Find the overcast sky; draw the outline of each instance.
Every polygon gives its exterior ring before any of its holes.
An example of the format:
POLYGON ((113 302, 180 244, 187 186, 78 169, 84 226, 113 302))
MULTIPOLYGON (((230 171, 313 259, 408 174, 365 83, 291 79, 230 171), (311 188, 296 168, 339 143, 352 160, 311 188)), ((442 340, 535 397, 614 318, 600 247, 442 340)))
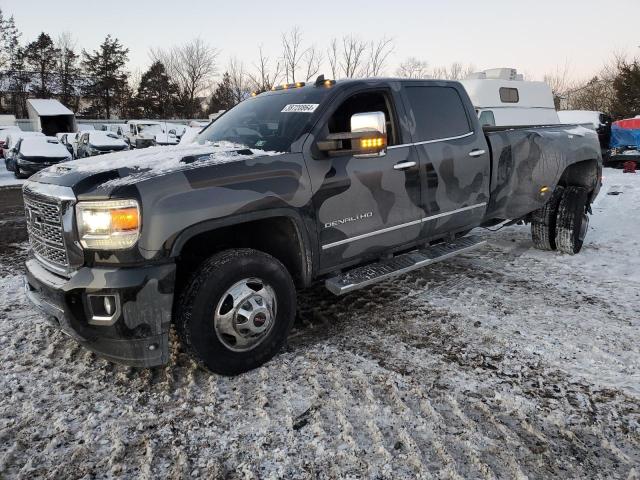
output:
POLYGON ((279 53, 281 33, 296 25, 300 27, 305 43, 325 47, 331 38, 351 34, 369 41, 385 36, 394 38, 395 49, 386 70, 390 75, 404 58, 412 56, 428 61, 431 66, 447 65, 455 61, 474 65, 479 69, 498 67, 514 67, 536 79, 568 63, 572 77, 586 77, 597 72, 614 51, 623 51, 630 55, 640 55, 640 31, 636 25, 640 16, 640 0, 617 0, 613 2, 598 0, 483 0, 434 1, 430 0, 370 0, 363 2, 329 0, 297 2, 235 0, 222 2, 210 0, 135 0, 131 1, 59 0, 0 0, 0 8, 7 14, 14 14, 24 40, 30 40, 43 30, 54 37, 65 31, 71 32, 82 48, 94 49, 108 33, 118 37, 130 50, 130 69, 145 68, 149 63, 149 47, 166 47, 200 36, 221 51, 221 69, 231 56, 236 56, 250 66, 254 61, 260 43, 271 56, 279 53))

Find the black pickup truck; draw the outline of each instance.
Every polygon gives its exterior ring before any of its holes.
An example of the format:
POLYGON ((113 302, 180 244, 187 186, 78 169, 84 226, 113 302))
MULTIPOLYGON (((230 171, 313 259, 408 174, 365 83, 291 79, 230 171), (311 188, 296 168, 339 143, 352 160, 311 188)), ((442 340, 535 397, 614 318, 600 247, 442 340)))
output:
POLYGON ((579 252, 588 224, 587 214, 601 184, 601 152, 594 131, 572 125, 482 129, 464 88, 457 82, 386 79, 332 81, 320 77, 315 83, 285 85, 243 101, 203 130, 193 145, 117 153, 53 166, 35 175, 22 188, 32 254, 26 263, 26 294, 62 330, 107 359, 135 366, 154 366, 168 362, 170 325, 174 323, 183 346, 202 366, 221 374, 236 374, 260 365, 276 354, 285 341, 296 314, 296 291, 322 279, 331 293, 342 294, 480 246, 482 241, 467 234, 475 227, 518 221, 531 222, 534 247, 572 254, 579 252))

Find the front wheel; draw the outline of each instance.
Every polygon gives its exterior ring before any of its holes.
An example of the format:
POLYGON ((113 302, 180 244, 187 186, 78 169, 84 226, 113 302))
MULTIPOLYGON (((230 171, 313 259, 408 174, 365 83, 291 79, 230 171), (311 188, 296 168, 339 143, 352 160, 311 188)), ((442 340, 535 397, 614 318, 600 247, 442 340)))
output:
POLYGON ((572 255, 580 252, 588 229, 589 221, 587 213, 587 199, 588 195, 586 189, 579 187, 566 187, 558 208, 556 223, 556 231, 555 242, 559 251, 572 255))
POLYGON ((265 253, 250 249, 234 249, 221 252, 207 259, 193 275, 180 297, 176 312, 176 325, 179 336, 186 349, 199 364, 210 371, 225 375, 235 375, 258 367, 273 357, 283 346, 295 318, 296 306, 296 297, 294 284, 286 268, 275 258, 265 253))

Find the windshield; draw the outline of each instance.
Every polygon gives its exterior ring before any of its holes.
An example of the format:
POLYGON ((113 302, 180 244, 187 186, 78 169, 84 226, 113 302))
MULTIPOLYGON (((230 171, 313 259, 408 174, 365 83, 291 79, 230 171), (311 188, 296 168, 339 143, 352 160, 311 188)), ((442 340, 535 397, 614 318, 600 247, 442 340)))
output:
POLYGON ((286 152, 291 151, 291 145, 303 133, 314 116, 317 107, 328 94, 328 89, 311 87, 292 90, 257 96, 243 101, 216 120, 199 135, 197 139, 198 143, 216 142, 227 141, 248 147, 267 151, 286 152))
POLYGON ((161 134, 162 130, 159 124, 139 124, 137 125, 139 133, 146 133, 161 134))

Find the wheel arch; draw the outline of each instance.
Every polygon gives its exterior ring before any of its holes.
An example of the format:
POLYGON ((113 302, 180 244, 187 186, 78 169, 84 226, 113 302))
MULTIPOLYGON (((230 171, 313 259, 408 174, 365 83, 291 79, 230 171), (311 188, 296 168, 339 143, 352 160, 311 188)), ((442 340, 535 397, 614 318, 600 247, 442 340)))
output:
POLYGON ((200 253, 204 256, 209 256, 223 249, 245 247, 262 251, 275 257, 287 267, 297 286, 304 287, 310 285, 313 275, 313 261, 315 254, 311 237, 299 212, 284 208, 279 208, 266 211, 243 213, 235 216, 205 221, 186 228, 175 237, 170 250, 170 257, 178 259, 200 253), (194 249, 201 249, 201 252, 193 252, 194 249))
POLYGON ((573 186, 586 188, 591 202, 599 188, 599 183, 601 179, 602 167, 598 159, 587 159, 569 165, 563 172, 558 182, 558 184, 564 187, 569 187, 573 186))

